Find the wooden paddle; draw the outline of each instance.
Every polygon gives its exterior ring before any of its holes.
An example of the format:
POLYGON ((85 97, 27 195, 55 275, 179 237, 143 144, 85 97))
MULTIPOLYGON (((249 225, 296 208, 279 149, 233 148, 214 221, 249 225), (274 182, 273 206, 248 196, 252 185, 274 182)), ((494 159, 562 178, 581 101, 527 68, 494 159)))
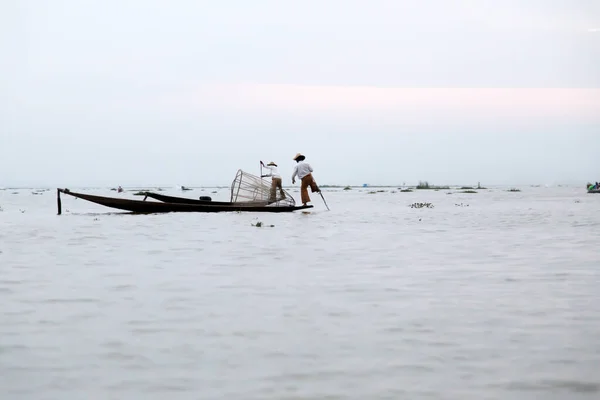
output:
MULTIPOLYGON (((327 204, 320 188, 317 183, 317 186, 319 190, 319 192, 318 192, 322 198, 326 207, 329 212, 330 210, 327 204)), ((313 180, 314 182, 314 177, 313 180)), ((316 180, 315 183, 316 185, 316 180)))
POLYGON ((321 191, 319 191, 319 193, 323 200, 326 206, 328 211, 330 211, 330 210, 327 204, 321 191))

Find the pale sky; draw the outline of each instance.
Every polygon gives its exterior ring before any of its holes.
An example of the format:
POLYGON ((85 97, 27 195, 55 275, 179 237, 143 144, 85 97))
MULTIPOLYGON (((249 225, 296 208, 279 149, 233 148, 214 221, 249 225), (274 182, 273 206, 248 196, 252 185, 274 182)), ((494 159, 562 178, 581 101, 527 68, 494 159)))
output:
POLYGON ((98 0, 3 0, 0 9, 0 186, 229 185, 239 168, 258 174, 258 160, 276 161, 288 185, 297 151, 306 154, 319 184, 395 184, 425 180, 440 184, 515 184, 576 183, 600 180, 600 0, 422 0, 418 1, 384 0, 222 0, 218 1, 98 0))

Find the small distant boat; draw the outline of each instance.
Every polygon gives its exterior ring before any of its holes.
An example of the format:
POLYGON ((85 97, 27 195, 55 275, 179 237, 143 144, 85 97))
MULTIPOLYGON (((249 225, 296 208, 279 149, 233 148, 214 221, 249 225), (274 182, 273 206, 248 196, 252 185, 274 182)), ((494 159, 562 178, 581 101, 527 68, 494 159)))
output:
POLYGON ((589 184, 586 185, 587 193, 600 193, 600 184, 596 183, 596 184, 587 183, 589 184))

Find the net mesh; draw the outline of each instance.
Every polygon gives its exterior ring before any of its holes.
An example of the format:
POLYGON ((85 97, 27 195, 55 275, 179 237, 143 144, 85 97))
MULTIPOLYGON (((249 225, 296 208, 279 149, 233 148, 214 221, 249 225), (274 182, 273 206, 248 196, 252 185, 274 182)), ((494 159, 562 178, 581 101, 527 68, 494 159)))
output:
POLYGON ((272 180, 268 178, 262 179, 259 177, 241 170, 238 171, 231 187, 231 202, 242 202, 265 206, 295 206, 295 200, 289 193, 282 188, 278 188, 272 184, 272 180))

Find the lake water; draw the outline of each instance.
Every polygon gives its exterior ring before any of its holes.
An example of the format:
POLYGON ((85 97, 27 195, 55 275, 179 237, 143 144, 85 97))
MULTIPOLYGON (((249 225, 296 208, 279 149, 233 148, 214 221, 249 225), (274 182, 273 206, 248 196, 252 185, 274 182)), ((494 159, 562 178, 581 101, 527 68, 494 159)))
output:
MULTIPOLYGON (((0 398, 9 400, 150 399, 311 399, 461 399, 600 399, 600 195, 587 194, 582 185, 575 187, 522 187, 519 193, 496 188, 469 195, 456 190, 368 193, 368 189, 323 190, 330 212, 317 194, 311 194, 315 208, 308 213, 260 214, 241 213, 138 215, 124 214, 63 194, 63 215, 56 216, 55 190, 33 196, 33 190, 0 190, 0 398), (435 208, 411 209, 412 202, 432 202, 435 208), (257 220, 274 227, 253 227, 257 220)), ((173 189, 162 193, 196 198, 208 194, 215 200, 228 200, 228 190, 183 192, 173 189)), ((132 198, 131 192, 118 194, 105 188, 85 192, 132 198)))

